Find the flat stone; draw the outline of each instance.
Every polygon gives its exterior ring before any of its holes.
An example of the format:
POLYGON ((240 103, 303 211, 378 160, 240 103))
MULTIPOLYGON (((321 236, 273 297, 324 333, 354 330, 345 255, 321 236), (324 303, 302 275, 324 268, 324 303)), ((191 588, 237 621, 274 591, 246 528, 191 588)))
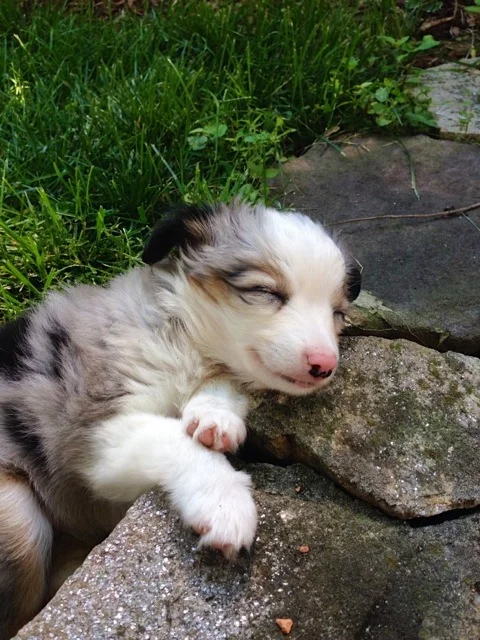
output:
POLYGON ((354 640, 367 638, 381 640, 460 640, 477 638, 480 621, 480 580, 479 513, 427 527, 412 527, 403 522, 393 520, 343 493, 326 479, 299 465, 286 469, 256 464, 253 473, 260 519, 258 534, 251 556, 244 555, 236 564, 229 564, 216 553, 195 551, 195 536, 182 529, 177 517, 169 513, 160 494, 152 493, 138 501, 110 537, 96 549, 39 616, 19 633, 18 640, 82 639, 109 640, 117 639, 222 640, 228 639, 277 640, 284 637, 274 621, 278 618, 293 620, 293 629, 288 637, 315 640, 354 640), (307 543, 311 552, 302 554, 297 549, 307 543))
MULTIPOLYGON (((406 338, 434 348, 480 355, 480 208, 463 216, 438 219, 384 219, 330 227, 341 235, 363 268, 364 293, 359 300, 350 331, 354 333, 406 338)), ((396 141, 378 137, 359 137, 334 145, 318 144, 304 155, 285 164, 283 177, 275 179, 276 190, 286 205, 304 212, 329 226, 353 218, 391 214, 423 214, 480 203, 480 150, 479 146, 415 136, 396 141), (411 186, 416 186, 419 200, 411 186)))
POLYGON ((415 79, 419 84, 420 90, 425 91, 430 100, 429 110, 436 122, 442 136, 450 138, 461 136, 468 139, 480 141, 480 58, 476 58, 453 63, 449 63, 416 72, 415 79))
POLYGON ((299 461, 330 476, 349 492, 400 518, 412 518, 430 516, 450 510, 480 506, 480 360, 452 352, 442 354, 408 341, 364 337, 344 339, 340 371, 327 390, 322 394, 290 399, 268 393, 248 418, 250 444, 255 450, 266 451, 280 461, 299 461))

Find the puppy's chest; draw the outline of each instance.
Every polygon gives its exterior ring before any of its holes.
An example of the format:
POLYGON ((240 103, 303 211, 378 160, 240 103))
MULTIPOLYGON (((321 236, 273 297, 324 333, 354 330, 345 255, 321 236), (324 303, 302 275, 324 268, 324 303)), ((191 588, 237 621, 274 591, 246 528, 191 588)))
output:
POLYGON ((195 391, 201 386, 206 374, 206 370, 201 361, 195 354, 190 354, 191 358, 185 357, 185 354, 179 354, 173 367, 170 359, 169 366, 159 362, 157 367, 150 367, 142 373, 141 382, 133 378, 129 382, 129 393, 125 399, 125 410, 129 412, 136 411, 151 413, 164 416, 177 418, 181 416, 182 409, 195 391))
POLYGON ((184 403, 183 396, 176 388, 176 386, 165 381, 160 384, 154 384, 138 389, 127 397, 125 409, 128 412, 144 412, 167 417, 179 417, 184 403))

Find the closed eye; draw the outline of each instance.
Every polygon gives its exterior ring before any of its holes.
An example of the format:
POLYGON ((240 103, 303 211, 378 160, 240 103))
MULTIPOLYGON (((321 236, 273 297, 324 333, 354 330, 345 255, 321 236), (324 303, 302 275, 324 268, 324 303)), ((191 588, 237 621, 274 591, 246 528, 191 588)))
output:
POLYGON ((343 322, 345 322, 346 317, 346 313, 344 311, 340 310, 334 310, 334 317, 339 320, 343 322))
POLYGON ((239 292, 240 298, 251 305, 256 298, 260 298, 269 299, 270 302, 273 301, 283 306, 288 301, 288 297, 285 293, 260 285, 246 288, 234 287, 239 292))

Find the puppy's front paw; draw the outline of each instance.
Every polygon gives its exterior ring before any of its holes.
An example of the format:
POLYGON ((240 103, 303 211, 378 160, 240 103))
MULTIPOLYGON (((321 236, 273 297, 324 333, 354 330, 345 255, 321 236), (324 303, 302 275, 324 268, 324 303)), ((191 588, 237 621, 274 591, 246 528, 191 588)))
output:
POLYGON ((246 437, 246 429, 243 419, 227 408, 220 406, 217 399, 213 397, 193 398, 184 409, 182 420, 187 433, 207 447, 222 452, 228 451, 232 452, 236 451, 239 445, 243 443, 246 437))
POLYGON ((203 547, 208 546, 220 550, 229 559, 233 559, 242 548, 250 549, 255 537, 257 522, 257 510, 250 491, 251 482, 249 476, 242 472, 233 472, 228 479, 224 479, 219 485, 198 493, 183 513, 184 520, 201 536, 199 546, 203 547))

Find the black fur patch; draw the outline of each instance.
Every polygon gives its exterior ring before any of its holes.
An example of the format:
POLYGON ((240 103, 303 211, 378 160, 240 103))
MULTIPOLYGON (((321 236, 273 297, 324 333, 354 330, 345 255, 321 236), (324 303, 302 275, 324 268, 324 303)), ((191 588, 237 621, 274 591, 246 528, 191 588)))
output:
POLYGON ((169 210, 167 216, 159 221, 154 228, 143 252, 142 259, 146 264, 153 264, 165 258, 173 248, 180 248, 184 249, 188 246, 195 246, 203 239, 198 237, 188 227, 188 221, 197 221, 202 222, 215 214, 215 208, 207 205, 200 206, 184 205, 169 210))
POLYGON ((29 319, 26 314, 0 328, 0 372, 11 379, 17 379, 21 377, 22 369, 21 356, 26 354, 26 340, 29 324, 29 319))
POLYGON ((57 323, 52 330, 46 332, 51 344, 51 349, 50 372, 52 376, 57 379, 62 379, 62 357, 65 349, 69 347, 70 339, 68 332, 64 327, 57 323))
POLYGON ((353 302, 359 295, 361 290, 362 279, 361 272, 357 267, 349 269, 347 276, 347 297, 349 302, 353 302))
POLYGON ((10 437, 21 449, 28 458, 45 469, 47 468, 47 458, 40 439, 34 428, 34 425, 28 423, 23 417, 20 411, 15 405, 9 403, 3 405, 4 419, 4 427, 7 433, 10 437))

